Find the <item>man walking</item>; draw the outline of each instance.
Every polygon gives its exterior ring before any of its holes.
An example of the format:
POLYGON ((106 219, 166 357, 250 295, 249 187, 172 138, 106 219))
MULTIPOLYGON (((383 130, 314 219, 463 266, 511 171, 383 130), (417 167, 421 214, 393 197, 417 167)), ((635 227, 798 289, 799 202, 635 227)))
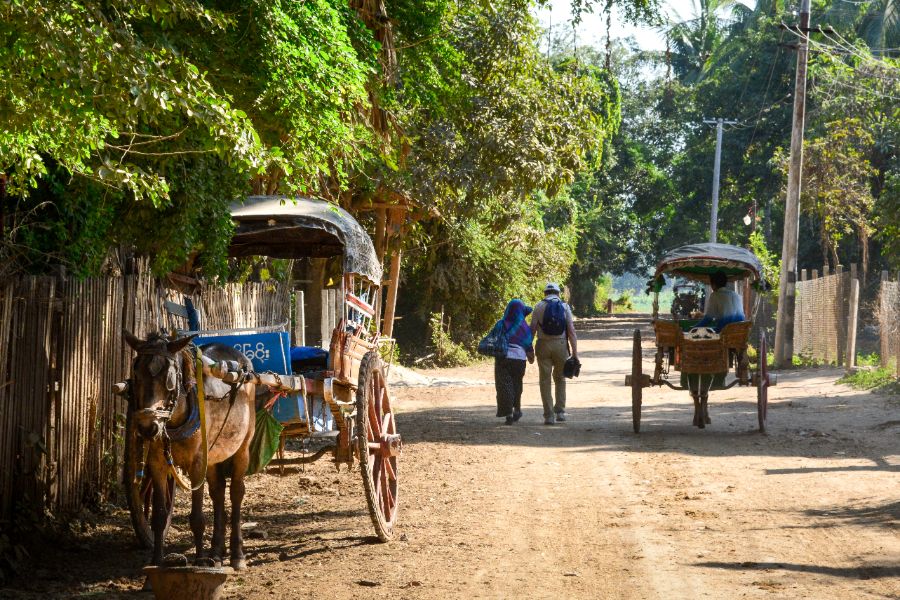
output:
POLYGON ((545 425, 566 421, 567 417, 565 409, 566 405, 564 367, 571 346, 571 356, 577 359, 577 339, 570 307, 561 300, 559 284, 549 282, 544 289, 545 298, 535 306, 530 323, 531 330, 537 337, 536 354, 539 370, 539 385, 543 404, 545 425), (556 400, 555 405, 551 391, 551 376, 554 384, 556 400))

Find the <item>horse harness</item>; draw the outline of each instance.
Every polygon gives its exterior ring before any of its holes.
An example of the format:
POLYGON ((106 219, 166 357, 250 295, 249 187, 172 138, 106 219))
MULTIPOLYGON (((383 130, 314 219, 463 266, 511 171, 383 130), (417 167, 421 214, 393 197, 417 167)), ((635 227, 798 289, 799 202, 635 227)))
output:
MULTIPOLYGON (((168 369, 166 379, 167 397, 163 408, 141 410, 153 410, 155 417, 162 422, 161 433, 164 459, 176 482, 185 489, 193 491, 200 488, 205 481, 206 459, 209 449, 206 443, 204 410, 202 405, 206 398, 203 392, 201 350, 192 344, 189 347, 197 360, 198 375, 201 380, 199 386, 197 379, 188 380, 185 386, 182 364, 173 353, 158 349, 142 349, 136 352, 138 356, 153 356, 149 369, 152 376, 158 375, 165 365, 168 369), (197 484, 185 482, 175 468, 171 450, 172 437, 178 442, 191 437, 200 430, 203 438, 204 467, 203 477, 197 484), (192 393, 196 400, 191 404, 186 422, 174 428, 168 425, 179 399, 186 398, 192 393)), ((239 382, 229 384, 229 392, 223 396, 208 398, 212 400, 223 400, 227 395, 229 399, 229 409, 218 432, 209 447, 214 446, 222 432, 238 395, 244 383, 244 378, 239 378, 239 382)), ((135 472, 135 481, 140 481, 144 475, 144 469, 149 453, 149 446, 142 438, 141 464, 135 472)), ((135 412, 132 380, 128 380, 128 388, 127 398, 131 411, 135 412)), ((134 373, 137 360, 137 356, 131 368, 134 373)))

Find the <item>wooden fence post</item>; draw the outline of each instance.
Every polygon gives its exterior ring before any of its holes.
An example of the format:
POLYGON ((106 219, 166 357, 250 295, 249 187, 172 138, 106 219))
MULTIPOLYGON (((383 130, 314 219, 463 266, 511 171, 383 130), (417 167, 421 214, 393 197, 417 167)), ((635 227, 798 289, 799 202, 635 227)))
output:
POLYGON ((847 324, 846 311, 847 299, 849 290, 844 281, 844 276, 843 265, 837 263, 835 270, 836 281, 834 306, 835 330, 835 342, 836 346, 835 359, 835 366, 839 366, 844 363, 846 346, 847 332, 847 324))
POLYGON ((858 319, 859 291, 860 292, 859 280, 855 278, 851 278, 850 283, 849 310, 848 316, 847 339, 846 368, 848 372, 855 366, 856 350, 856 343, 858 319))
MULTIPOLYGON (((880 354, 880 362, 882 367, 887 367, 889 358, 890 343, 885 337, 883 320, 881 316, 886 309, 885 304, 885 286, 890 280, 890 276, 888 270, 882 270, 880 279, 879 300, 879 320, 880 354)), ((900 369, 900 359, 898 359, 898 369, 900 369)))

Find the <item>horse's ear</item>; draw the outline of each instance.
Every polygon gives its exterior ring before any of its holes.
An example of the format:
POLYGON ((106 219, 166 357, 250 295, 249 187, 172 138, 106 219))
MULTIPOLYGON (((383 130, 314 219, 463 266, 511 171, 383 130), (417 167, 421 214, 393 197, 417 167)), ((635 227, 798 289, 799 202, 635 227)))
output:
POLYGON ((126 342, 134 351, 138 351, 139 348, 144 342, 134 335, 128 330, 123 328, 123 335, 126 342))
POLYGON ((171 341, 167 345, 167 349, 171 354, 175 354, 179 352, 183 349, 190 343, 191 343, 198 334, 194 334, 189 336, 171 341))

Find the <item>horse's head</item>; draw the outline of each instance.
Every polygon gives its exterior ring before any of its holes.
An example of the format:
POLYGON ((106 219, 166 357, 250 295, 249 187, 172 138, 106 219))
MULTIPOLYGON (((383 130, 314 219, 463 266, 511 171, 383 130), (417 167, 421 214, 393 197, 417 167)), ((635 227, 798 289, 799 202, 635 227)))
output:
POLYGON ((146 340, 141 340, 125 329, 124 334, 126 342, 137 354, 132 364, 130 409, 138 432, 146 439, 156 438, 163 432, 165 424, 175 409, 178 399, 184 396, 192 384, 193 372, 191 361, 182 356, 182 352, 195 336, 191 336, 171 340, 163 333, 153 334, 146 340))

